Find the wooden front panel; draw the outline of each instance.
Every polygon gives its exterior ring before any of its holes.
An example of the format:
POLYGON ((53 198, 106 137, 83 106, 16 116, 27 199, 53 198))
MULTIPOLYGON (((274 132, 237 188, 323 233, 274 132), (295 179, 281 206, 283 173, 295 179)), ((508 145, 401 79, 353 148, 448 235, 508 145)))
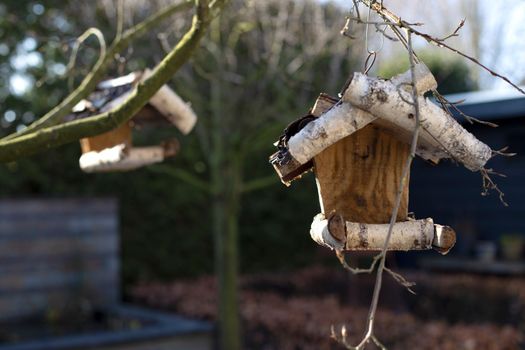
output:
MULTIPOLYGON (((388 223, 394 206, 397 191, 405 164, 409 154, 409 145, 398 140, 378 126, 369 125, 329 147, 314 158, 314 163, 321 207, 322 212, 327 215, 335 211, 343 216, 346 221, 365 223, 388 223)), ((408 180, 402 196, 401 204, 397 217, 397 221, 403 221, 407 219, 408 209, 408 180)))
POLYGON ((119 298, 119 263, 118 210, 116 201, 111 199, 54 199, 52 200, 0 200, 0 320, 12 319, 43 314, 50 311, 57 311, 89 301, 94 307, 115 304, 119 298))
POLYGON ((92 151, 102 151, 103 149, 110 148, 119 144, 125 143, 127 146, 131 146, 131 128, 129 122, 124 123, 115 129, 105 133, 95 136, 81 139, 80 141, 82 153, 86 153, 92 151))

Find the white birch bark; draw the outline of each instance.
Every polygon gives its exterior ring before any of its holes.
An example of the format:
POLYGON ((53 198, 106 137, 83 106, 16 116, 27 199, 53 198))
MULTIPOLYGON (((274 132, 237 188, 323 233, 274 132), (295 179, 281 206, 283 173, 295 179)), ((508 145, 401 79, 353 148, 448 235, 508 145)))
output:
MULTIPOLYGON (((190 105, 182 100, 173 90, 166 85, 163 85, 153 97, 148 102, 159 111, 166 118, 180 130, 184 134, 188 134, 193 128, 197 121, 197 117, 190 105)), ((151 71, 148 68, 144 73, 141 79, 144 80, 151 75, 151 71)))
MULTIPOLYGON (((455 233, 450 227, 435 224, 431 218, 426 219, 397 222, 394 224, 388 250, 393 250, 400 251, 434 249, 445 255, 451 249, 455 242, 455 233)), ((389 224, 371 224, 348 222, 343 223, 346 236, 346 240, 342 241, 337 239, 330 233, 329 226, 329 220, 325 218, 323 214, 318 214, 313 220, 310 232, 312 239, 319 244, 337 250, 364 250, 379 251, 383 248, 389 228, 389 224)))
MULTIPOLYGON (((446 153, 472 171, 479 171, 491 157, 492 153, 491 149, 467 131, 447 113, 439 107, 424 97, 420 96, 419 101, 422 131, 418 145, 423 145, 426 151, 436 158, 442 157, 446 153)), ((351 82, 343 95, 343 101, 368 111, 382 120, 392 123, 409 132, 415 129, 414 110, 411 93, 399 84, 398 80, 388 81, 369 77, 359 73, 355 73, 351 82)))
POLYGON ((85 153, 80 157, 79 162, 80 167, 83 171, 88 173, 99 172, 122 171, 129 171, 144 166, 164 161, 165 153, 164 147, 160 146, 140 147, 136 147, 127 149, 123 143, 119 145, 105 149, 99 152, 93 151, 85 153))
MULTIPOLYGON (((308 124, 288 141, 288 149, 292 157, 300 163, 304 164, 328 147, 342 139, 352 134, 372 122, 376 122, 380 125, 385 124, 378 119, 376 115, 359 106, 346 103, 340 103, 335 105, 316 119, 308 124)), ((422 94, 437 87, 437 84, 432 74, 424 64, 417 64, 415 70, 417 91, 422 94)), ((423 158, 435 162, 446 155, 445 153, 433 152, 429 152, 424 144, 417 149, 417 154, 423 158)), ((411 88, 406 84, 412 84, 410 70, 393 78, 392 81, 401 89, 406 90, 411 88)), ((410 139, 409 135, 407 135, 407 143, 410 139)), ((386 129, 391 129, 388 125, 386 129)))
POLYGON ((377 118, 372 115, 347 103, 343 103, 336 105, 316 119, 309 123, 288 141, 288 149, 292 157, 302 164, 307 162, 326 148, 370 123, 377 118))

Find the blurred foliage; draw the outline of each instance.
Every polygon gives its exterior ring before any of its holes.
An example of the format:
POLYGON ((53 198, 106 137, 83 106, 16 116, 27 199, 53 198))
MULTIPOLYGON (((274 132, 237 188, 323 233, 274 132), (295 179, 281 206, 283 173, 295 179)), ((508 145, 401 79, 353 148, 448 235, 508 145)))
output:
MULTIPOLYGON (((243 272, 294 268, 323 260, 320 250, 310 239, 308 229, 312 218, 319 210, 315 184, 310 173, 287 190, 278 180, 267 161, 273 150, 272 144, 287 123, 307 112, 318 93, 323 91, 335 95, 355 66, 357 43, 338 36, 346 14, 333 3, 278 1, 246 1, 246 6, 235 0, 223 18, 217 22, 190 65, 185 66, 172 81, 181 96, 191 101, 200 118, 197 130, 188 136, 178 137, 182 144, 182 151, 176 158, 161 165, 126 173, 84 174, 78 168, 79 146, 72 144, 26 159, 0 166, 0 196, 7 197, 114 196, 119 198, 121 209, 122 272, 125 284, 145 280, 192 276, 213 271, 213 241, 210 228, 209 195, 184 183, 171 170, 183 169, 206 182, 210 178, 205 141, 215 130, 209 119, 218 112, 227 127, 221 131, 232 152, 243 157, 242 175, 245 182, 273 176, 275 181, 263 189, 243 194, 240 217, 241 268, 243 272), (282 13, 291 14, 283 20, 282 13)), ((64 75, 73 42, 89 25, 101 28, 109 42, 114 32, 114 2, 36 1, 7 0, 0 5, 0 133, 6 134, 40 117, 70 91, 64 75), (18 90, 13 88, 18 76, 18 90)), ((189 16, 179 15, 155 32, 137 42, 119 58, 112 71, 115 75, 150 66, 162 58, 164 45, 173 46, 188 22, 189 16)), ((74 75, 76 82, 89 70, 98 52, 96 41, 90 39, 82 46, 74 75)), ((128 14, 126 26, 136 22, 162 5, 161 1, 126 1, 128 14)), ((137 143, 152 144, 162 136, 180 136, 176 130, 146 130, 136 138, 137 143)), ((467 73, 459 63, 453 63, 450 79, 454 79, 453 87, 468 86, 467 73)), ((393 65, 381 74, 390 75, 404 68, 393 65)), ((425 60, 432 70, 436 69, 431 62, 425 60)), ((441 68, 449 67, 438 60, 441 68)))
MULTIPOLYGON (((473 79, 468 66, 460 57, 448 55, 434 50, 424 50, 417 53, 420 58, 428 67, 435 77, 438 84, 438 91, 442 94, 449 94, 470 91, 478 89, 473 79)), ((389 78, 405 71, 409 68, 408 56, 406 54, 388 61, 388 63, 381 65, 378 70, 378 75, 385 78, 389 78)))

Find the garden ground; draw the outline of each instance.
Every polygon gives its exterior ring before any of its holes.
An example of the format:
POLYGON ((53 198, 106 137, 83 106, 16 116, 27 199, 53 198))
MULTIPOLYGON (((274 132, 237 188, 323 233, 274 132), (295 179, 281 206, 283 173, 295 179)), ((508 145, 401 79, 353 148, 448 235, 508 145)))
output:
MULTIPOLYGON (((412 295, 387 276, 376 324, 378 336, 389 349, 485 349, 504 350, 519 349, 523 347, 525 320, 525 283, 524 279, 466 275, 451 275, 417 272, 405 272, 406 278, 417 283, 414 289, 417 295, 412 295)), ((247 349, 281 350, 310 349, 342 349, 339 345, 329 337, 332 324, 338 329, 345 323, 350 343, 357 343, 363 334, 367 313, 367 307, 373 284, 373 275, 352 276, 338 268, 313 267, 289 273, 273 273, 243 276, 242 281, 241 309, 247 349)), ((175 281, 168 283, 154 283, 142 284, 132 289, 131 294, 134 300, 156 308, 174 311, 200 319, 214 320, 216 316, 216 285, 214 277, 203 277, 198 279, 175 281)))

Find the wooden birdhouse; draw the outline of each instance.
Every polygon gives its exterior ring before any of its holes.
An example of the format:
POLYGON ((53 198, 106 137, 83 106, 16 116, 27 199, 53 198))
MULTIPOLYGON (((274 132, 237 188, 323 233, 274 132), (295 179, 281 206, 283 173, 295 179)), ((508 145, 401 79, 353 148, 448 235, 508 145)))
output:
MULTIPOLYGON (((322 93, 307 116, 290 124, 277 143, 278 151, 269 158, 282 181, 287 185, 307 171, 313 170, 317 183, 321 213, 314 218, 310 232, 313 239, 320 244, 339 250, 381 250, 384 245, 405 166, 409 157, 412 135, 416 125, 410 71, 387 80, 374 78, 358 73, 354 73, 338 100, 322 93)), ((438 86, 435 79, 423 63, 415 66, 415 78, 421 122, 416 154, 426 160, 436 164, 443 158, 453 159, 472 171, 479 171, 492 156, 492 150, 468 132, 447 113, 422 95, 438 86)), ((455 232, 451 227, 435 224, 431 218, 416 220, 408 215, 408 202, 409 184, 407 175, 401 194, 401 199, 388 250, 413 250, 433 248, 442 253, 448 252, 455 243, 455 232)))
MULTIPOLYGON (((171 89, 165 84, 135 116, 115 129, 105 133, 80 140, 82 155, 79 160, 80 168, 86 172, 97 172, 124 171, 163 161, 165 158, 173 156, 178 152, 179 144, 177 139, 166 140, 160 145, 144 147, 134 147, 132 141, 133 130, 151 126, 159 127, 176 126, 183 134, 187 134, 194 128, 197 118, 190 106, 186 103, 171 89)), ((68 118, 70 120, 84 118, 111 110, 126 100, 139 82, 144 80, 152 73, 148 70, 141 72, 136 72, 114 79, 104 81, 99 84, 94 92, 86 99, 81 101, 73 108, 72 113, 68 118)))

